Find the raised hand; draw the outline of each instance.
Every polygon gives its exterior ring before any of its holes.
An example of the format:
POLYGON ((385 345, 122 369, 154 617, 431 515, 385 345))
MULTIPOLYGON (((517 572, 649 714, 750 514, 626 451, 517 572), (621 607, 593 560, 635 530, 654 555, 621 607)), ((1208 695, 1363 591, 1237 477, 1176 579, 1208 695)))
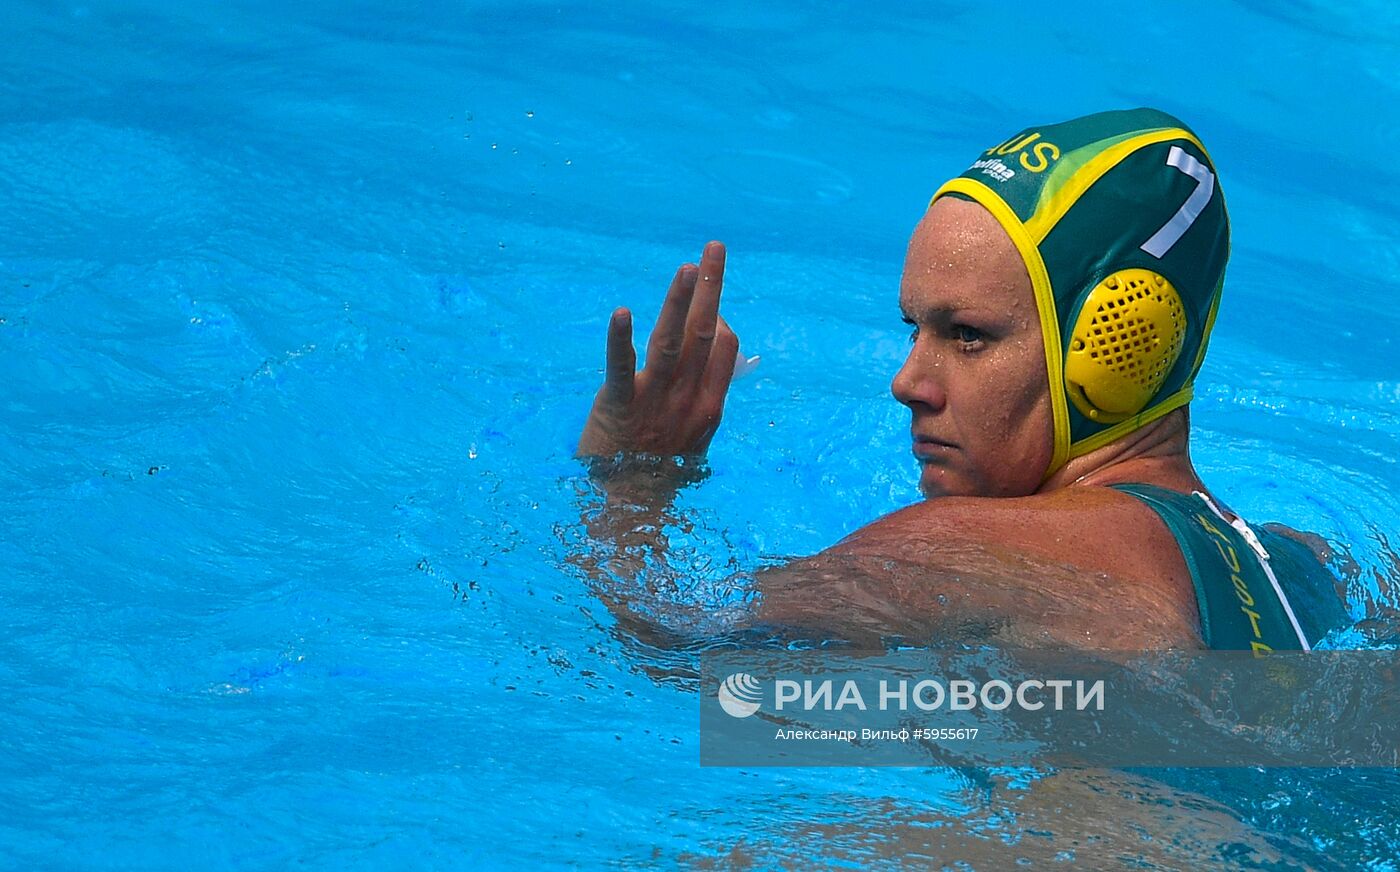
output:
POLYGON ((577 451, 578 456, 610 456, 620 452, 644 452, 657 455, 703 455, 720 422, 726 395, 734 372, 740 340, 718 314, 726 250, 720 242, 711 242, 705 246, 699 266, 686 264, 677 269, 647 346, 646 368, 637 373, 630 311, 623 307, 613 311, 608 328, 606 374, 583 431, 577 451))

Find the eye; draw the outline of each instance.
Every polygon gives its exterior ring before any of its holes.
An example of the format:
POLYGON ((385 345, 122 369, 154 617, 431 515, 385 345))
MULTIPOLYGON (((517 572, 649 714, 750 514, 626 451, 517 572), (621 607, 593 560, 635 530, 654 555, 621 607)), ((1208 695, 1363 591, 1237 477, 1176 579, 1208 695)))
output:
POLYGON ((952 334, 957 341, 965 346, 971 347, 980 345, 985 337, 982 331, 977 328, 963 324, 956 324, 952 326, 952 334))
POLYGON ((904 318, 901 320, 910 327, 910 333, 908 339, 911 344, 916 340, 919 334, 919 327, 912 319, 904 318))

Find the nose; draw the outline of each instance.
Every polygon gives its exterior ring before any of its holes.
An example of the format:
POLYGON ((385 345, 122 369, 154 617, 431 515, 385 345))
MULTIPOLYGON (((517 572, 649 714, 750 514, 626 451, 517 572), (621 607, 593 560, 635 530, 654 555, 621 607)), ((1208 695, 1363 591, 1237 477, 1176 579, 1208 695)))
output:
POLYGON ((941 376, 940 361, 935 353, 916 344, 910 351, 904 363, 892 379, 891 392, 898 401, 912 409, 921 406, 935 412, 943 410, 947 403, 947 392, 941 376))

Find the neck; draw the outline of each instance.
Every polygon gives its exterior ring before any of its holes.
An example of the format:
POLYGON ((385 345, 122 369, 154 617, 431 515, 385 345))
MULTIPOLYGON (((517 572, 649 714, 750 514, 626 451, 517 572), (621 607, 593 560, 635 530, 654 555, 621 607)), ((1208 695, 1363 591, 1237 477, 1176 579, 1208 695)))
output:
POLYGON ((1072 460, 1049 477, 1038 490, 1042 493, 1077 486, 1099 486, 1131 482, 1155 484, 1178 491, 1205 490, 1189 458, 1189 417, 1185 408, 1180 408, 1130 434, 1072 460))

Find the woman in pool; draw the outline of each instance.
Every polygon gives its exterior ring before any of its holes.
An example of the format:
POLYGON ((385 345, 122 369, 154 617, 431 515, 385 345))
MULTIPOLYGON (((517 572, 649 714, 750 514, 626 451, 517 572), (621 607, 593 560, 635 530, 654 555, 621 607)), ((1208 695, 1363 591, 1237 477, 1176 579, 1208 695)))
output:
MULTIPOLYGON (((1267 652, 1308 648, 1347 618, 1333 578, 1301 536, 1285 528, 1253 529, 1210 495, 1190 462, 1187 406, 1219 301, 1229 246, 1228 216, 1209 156, 1192 132, 1165 113, 1143 109, 1105 113, 1026 130, 981 154, 966 172, 939 188, 910 242, 900 287, 900 307, 912 330, 910 353, 893 381, 892 392, 912 413, 911 434, 925 500, 874 521, 822 553, 761 576, 763 622, 840 629, 855 602, 888 619, 890 633, 940 632, 975 615, 1053 642, 1105 647, 1210 647, 1267 652), (1017 575, 988 569, 988 555, 1006 558, 1009 549, 1017 575), (830 585, 814 599, 813 578, 830 585)), ((651 336, 645 369, 636 372, 629 311, 617 309, 609 322, 606 375, 579 443, 579 456, 622 458, 593 468, 602 487, 660 511, 682 479, 627 462, 626 454, 702 456, 719 423, 740 342, 718 313, 726 251, 712 241, 697 265, 678 270, 651 336)))

